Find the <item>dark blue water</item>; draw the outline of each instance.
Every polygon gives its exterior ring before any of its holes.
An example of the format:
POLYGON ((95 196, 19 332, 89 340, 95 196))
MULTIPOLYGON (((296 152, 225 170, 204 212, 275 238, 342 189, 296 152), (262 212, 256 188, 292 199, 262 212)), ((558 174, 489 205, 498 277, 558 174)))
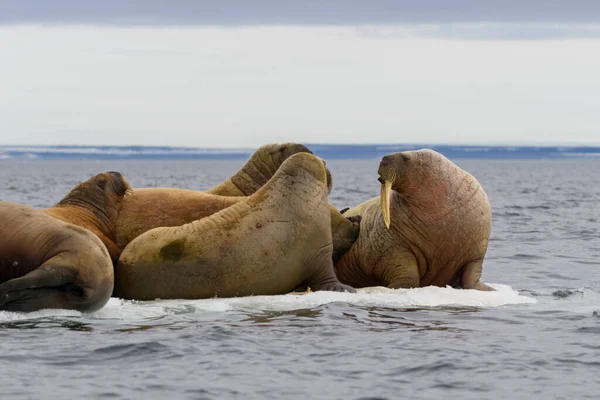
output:
MULTIPOLYGON (((599 398, 600 369, 600 159, 582 160, 456 160, 459 165, 475 175, 488 193, 493 209, 493 230, 483 276, 485 282, 495 284, 499 291, 492 293, 433 288, 351 294, 318 293, 223 300, 126 302, 113 298, 104 309, 92 314, 48 310, 30 314, 0 313, 1 398, 102 398, 143 399, 161 398, 220 399, 344 398, 483 399, 520 398, 583 399, 599 398)), ((161 186, 206 189, 228 177, 243 164, 244 159, 209 161, 74 161, 0 161, 0 199, 42 207, 53 205, 75 184, 105 170, 122 171, 134 187, 161 186)), ((335 179, 330 201, 340 208, 357 204, 378 194, 376 172, 379 159, 327 161, 335 179)))
MULTIPOLYGON (((600 146, 504 146, 416 144, 306 144, 315 154, 328 160, 335 159, 359 159, 380 158, 393 152, 430 148, 439 152, 452 159, 560 159, 600 157, 600 146)), ((0 145, 0 159, 77 160, 153 160, 228 159, 247 159, 255 148, 209 148, 158 146, 89 146, 73 145, 51 146, 0 145)))

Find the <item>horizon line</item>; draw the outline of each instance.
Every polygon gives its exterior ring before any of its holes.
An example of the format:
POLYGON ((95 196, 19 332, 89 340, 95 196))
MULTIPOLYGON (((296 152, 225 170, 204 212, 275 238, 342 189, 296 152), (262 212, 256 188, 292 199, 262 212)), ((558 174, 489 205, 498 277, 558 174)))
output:
MULTIPOLYGON (((600 147, 600 142, 551 142, 541 143, 537 142, 517 143, 512 142, 502 143, 472 143, 464 142, 458 143, 436 142, 390 142, 374 143, 370 142, 358 143, 323 143, 282 141, 276 142, 275 141, 262 144, 279 143, 294 143, 303 144, 307 146, 343 146, 347 147, 352 146, 400 146, 404 145, 411 146, 433 146, 476 147, 600 147)), ((251 146, 210 146, 188 145, 162 145, 154 144, 150 145, 140 144, 0 144, 0 148, 27 147, 33 147, 37 148, 46 147, 50 148, 57 147, 78 147, 82 148, 105 147, 119 148, 130 147, 159 148, 207 149, 219 149, 234 150, 249 149, 262 146, 263 145, 251 146)))

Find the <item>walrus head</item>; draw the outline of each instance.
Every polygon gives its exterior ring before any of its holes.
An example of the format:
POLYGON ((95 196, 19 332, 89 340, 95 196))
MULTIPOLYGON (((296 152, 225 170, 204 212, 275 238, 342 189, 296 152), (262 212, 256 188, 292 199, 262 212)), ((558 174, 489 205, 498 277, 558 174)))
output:
POLYGON ((252 154, 248 162, 254 165, 263 175, 263 176, 268 178, 272 177, 283 162, 293 155, 299 153, 312 153, 307 147, 301 144, 293 143, 274 143, 272 144, 267 144, 260 147, 252 154))
POLYGON ((91 203, 100 206, 107 206, 111 200, 119 200, 131 189, 125 178, 118 172, 109 172, 101 173, 75 186, 57 205, 63 205, 72 204, 78 202, 82 202, 91 203))
POLYGON ((93 180, 99 188, 103 190, 105 195, 110 196, 124 197, 131 188, 126 180, 119 172, 110 171, 105 173, 99 174, 92 178, 91 180, 93 180))
POLYGON ((307 174, 311 175, 318 181, 322 182, 329 190, 331 181, 331 176, 325 165, 325 161, 311 153, 299 153, 293 155, 283 162, 276 174, 284 174, 292 176, 299 176, 307 174))
POLYGON ((89 209, 105 225, 109 227, 113 225, 120 210, 123 198, 131 189, 126 179, 118 172, 111 171, 96 175, 74 187, 56 206, 74 206, 89 209))
MULTIPOLYGON (((389 229, 390 225, 390 210, 391 190, 395 191, 403 195, 403 197, 408 197, 412 194, 419 188, 424 186, 425 182, 430 183, 440 180, 431 178, 440 178, 445 175, 447 165, 452 163, 445 157, 439 153, 429 149, 418 150, 394 153, 383 157, 380 163, 378 171, 379 176, 378 180, 381 184, 381 190, 380 194, 382 215, 387 228, 389 229)), ((431 184, 426 189, 431 190, 431 184)))
MULTIPOLYGON (((267 145, 262 147, 268 148, 271 159, 278 168, 289 158, 294 155, 300 153, 314 154, 307 147, 301 144, 293 143, 287 142, 289 143, 273 144, 267 145)), ((327 181, 328 193, 330 193, 332 188, 332 177, 331 173, 327 167, 324 159, 320 159, 325 167, 327 181)), ((255 154, 259 152, 260 148, 259 149, 255 154)))
MULTIPOLYGON (((304 153, 313 154, 306 146, 296 143, 273 143, 261 146, 253 153, 245 164, 230 180, 240 193, 246 196, 250 195, 258 190, 272 178, 283 163, 295 154, 304 153)), ((329 178, 328 182, 331 182, 331 173, 327 170, 329 178)), ((212 193, 223 195, 223 191, 217 191, 212 193)), ((234 195, 226 192, 227 195, 234 195)))

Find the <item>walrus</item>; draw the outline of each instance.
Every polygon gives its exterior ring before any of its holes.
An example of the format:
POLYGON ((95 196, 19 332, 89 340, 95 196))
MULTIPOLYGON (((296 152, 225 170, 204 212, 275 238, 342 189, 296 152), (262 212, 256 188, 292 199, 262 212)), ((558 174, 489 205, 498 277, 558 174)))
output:
MULTIPOLYGON (((226 181, 205 192, 174 188, 134 188, 125 199, 116 223, 116 244, 121 250, 137 237, 148 230, 159 227, 171 227, 178 226, 204 218, 241 201, 261 188, 275 173, 283 162, 291 156, 302 152, 312 154, 304 145, 292 143, 266 145, 259 148, 236 174, 226 181)), ((344 218, 341 213, 331 206, 330 212, 331 228, 333 240, 333 257, 334 261, 347 251, 358 236, 360 217, 344 218)), ((331 174, 326 168, 328 190, 331 189, 331 174)))
POLYGON ((109 172, 98 175, 78 185, 54 207, 40 210, 16 203, 0 202, 0 224, 2 228, 0 236, 0 310, 27 312, 47 308, 73 309, 84 312, 94 311, 103 307, 111 296, 114 283, 113 262, 105 244, 99 236, 110 244, 110 232, 114 230, 114 221, 123 197, 129 188, 125 179, 118 172, 109 172))
POLYGON ((272 178, 252 195, 208 217, 177 227, 163 227, 150 230, 135 238, 122 253, 116 269, 115 296, 126 299, 146 300, 157 299, 197 299, 215 297, 232 297, 254 295, 270 295, 288 293, 301 286, 309 286, 311 290, 354 291, 351 287, 340 283, 334 274, 332 258, 332 242, 329 212, 327 175, 324 163, 321 159, 309 153, 298 153, 286 159, 272 178))
POLYGON ((173 188, 133 188, 123 201, 123 205, 116 222, 116 245, 122 250, 137 237, 153 228, 162 227, 173 227, 183 225, 209 216, 243 200, 243 198, 235 197, 220 196, 192 190, 173 188))
POLYGON ((424 149, 391 154, 382 158, 378 171, 382 194, 345 212, 343 216, 362 215, 361 231, 357 240, 351 248, 335 265, 336 274, 341 281, 355 287, 376 286, 386 286, 390 288, 407 288, 433 285, 458 287, 467 289, 494 290, 480 281, 484 256, 486 252, 491 229, 491 209, 486 193, 475 178, 442 155, 432 150, 424 149))
POLYGON ((122 250, 116 243, 116 222, 124 204, 125 199, 131 192, 131 187, 125 178, 118 172, 111 171, 99 174, 76 186, 55 206, 42 210, 47 214, 60 220, 86 228, 98 236, 107 249, 114 263, 116 263, 122 250))
MULTIPOLYGON (((273 143, 261 146, 254 152, 238 172, 225 181, 206 191, 206 193, 224 196, 248 196, 254 193, 259 189, 271 178, 286 159, 295 154, 303 152, 313 154, 306 146, 296 143, 273 143)), ((330 216, 334 250, 333 255, 334 261, 338 260, 354 243, 359 234, 361 215, 356 215, 345 217, 332 205, 330 205, 330 216)), ((330 171, 326 168, 328 179, 329 191, 331 191, 332 179, 330 171)))

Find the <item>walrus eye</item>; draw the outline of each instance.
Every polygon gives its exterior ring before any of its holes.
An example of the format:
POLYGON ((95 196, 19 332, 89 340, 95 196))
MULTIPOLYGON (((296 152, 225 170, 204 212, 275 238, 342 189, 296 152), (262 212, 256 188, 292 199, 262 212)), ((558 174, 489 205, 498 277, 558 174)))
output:
POLYGON ((282 146, 279 150, 280 153, 282 153, 286 151, 287 150, 287 146, 282 146))
POLYGON ((107 180, 103 178, 101 179, 97 182, 97 184, 101 189, 105 189, 107 182, 107 180))
POLYGON ((408 156, 403 156, 402 159, 403 157, 403 161, 407 162, 411 160, 410 159, 408 156))

